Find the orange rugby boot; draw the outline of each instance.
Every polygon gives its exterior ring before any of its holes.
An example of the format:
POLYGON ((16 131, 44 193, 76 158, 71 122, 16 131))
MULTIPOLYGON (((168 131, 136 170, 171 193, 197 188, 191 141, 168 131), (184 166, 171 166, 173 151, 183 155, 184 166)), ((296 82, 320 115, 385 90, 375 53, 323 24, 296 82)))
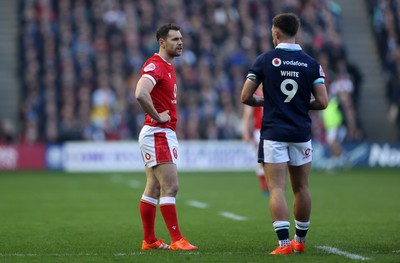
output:
POLYGON ((147 250, 162 249, 169 250, 170 248, 171 247, 167 244, 162 241, 164 240, 159 239, 153 243, 149 244, 144 240, 143 239, 142 246, 142 250, 147 250))
POLYGON ((290 245, 287 245, 283 247, 278 246, 275 250, 270 253, 270 254, 275 255, 283 255, 292 254, 292 249, 290 245))
POLYGON ((291 240, 290 245, 293 251, 293 252, 298 253, 303 253, 305 250, 305 243, 301 242, 296 242, 295 240, 291 240))
POLYGON ((198 247, 191 244, 183 237, 181 239, 175 242, 174 242, 170 245, 170 249, 173 250, 198 250, 198 247))

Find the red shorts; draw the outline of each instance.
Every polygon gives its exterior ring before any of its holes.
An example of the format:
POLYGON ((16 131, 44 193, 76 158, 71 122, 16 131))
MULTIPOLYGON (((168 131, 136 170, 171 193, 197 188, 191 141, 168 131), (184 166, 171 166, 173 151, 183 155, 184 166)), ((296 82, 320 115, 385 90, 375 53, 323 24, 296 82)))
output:
POLYGON ((147 167, 152 167, 164 163, 177 163, 178 157, 178 143, 175 131, 167 128, 151 127, 153 126, 144 125, 139 135, 139 145, 144 162, 147 167))

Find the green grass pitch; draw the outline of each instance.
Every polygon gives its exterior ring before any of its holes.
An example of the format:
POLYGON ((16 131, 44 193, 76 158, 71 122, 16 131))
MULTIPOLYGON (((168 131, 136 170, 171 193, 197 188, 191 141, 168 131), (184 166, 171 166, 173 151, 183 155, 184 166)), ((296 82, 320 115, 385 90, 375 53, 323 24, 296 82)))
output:
MULTIPOLYGON (((199 247, 199 251, 191 252, 165 251, 141 251, 142 231, 138 206, 145 182, 144 173, 89 173, 35 172, 0 172, 0 262, 329 262, 400 262, 400 169, 353 169, 330 174, 322 171, 312 171, 310 182, 313 204, 310 230, 307 239, 306 253, 283 256, 268 255, 277 245, 268 210, 268 198, 261 194, 255 174, 251 172, 222 172, 180 173, 180 189, 177 200, 177 208, 181 231, 188 240, 199 247)), ((169 236, 158 209, 156 221, 156 235, 170 243, 169 236)), ((294 235, 294 222, 291 218, 290 237, 294 235)), ((288 191, 289 202, 292 207, 292 194, 288 191)))

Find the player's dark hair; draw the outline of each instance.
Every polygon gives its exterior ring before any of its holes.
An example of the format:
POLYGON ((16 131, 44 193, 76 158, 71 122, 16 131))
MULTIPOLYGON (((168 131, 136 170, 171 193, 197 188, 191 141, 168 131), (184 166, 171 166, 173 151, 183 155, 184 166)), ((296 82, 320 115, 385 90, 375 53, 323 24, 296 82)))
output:
POLYGON ((157 41, 161 38, 166 39, 170 30, 176 30, 176 31, 180 30, 180 26, 176 24, 170 23, 171 24, 166 24, 162 26, 158 29, 156 33, 156 37, 157 41))
POLYGON ((277 28, 281 30, 287 35, 291 37, 293 37, 296 35, 301 23, 299 18, 296 14, 292 13, 283 13, 275 16, 272 21, 272 25, 277 28))

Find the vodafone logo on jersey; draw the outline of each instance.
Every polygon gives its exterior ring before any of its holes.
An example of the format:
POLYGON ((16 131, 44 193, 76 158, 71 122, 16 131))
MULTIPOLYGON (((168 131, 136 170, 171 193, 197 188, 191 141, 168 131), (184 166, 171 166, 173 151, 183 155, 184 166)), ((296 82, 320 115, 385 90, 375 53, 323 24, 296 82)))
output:
POLYGON ((282 63, 281 59, 277 58, 274 58, 272 61, 272 65, 276 67, 279 67, 282 63))
POLYGON ((144 73, 145 72, 153 71, 156 67, 154 63, 152 63, 148 64, 144 69, 144 73))

